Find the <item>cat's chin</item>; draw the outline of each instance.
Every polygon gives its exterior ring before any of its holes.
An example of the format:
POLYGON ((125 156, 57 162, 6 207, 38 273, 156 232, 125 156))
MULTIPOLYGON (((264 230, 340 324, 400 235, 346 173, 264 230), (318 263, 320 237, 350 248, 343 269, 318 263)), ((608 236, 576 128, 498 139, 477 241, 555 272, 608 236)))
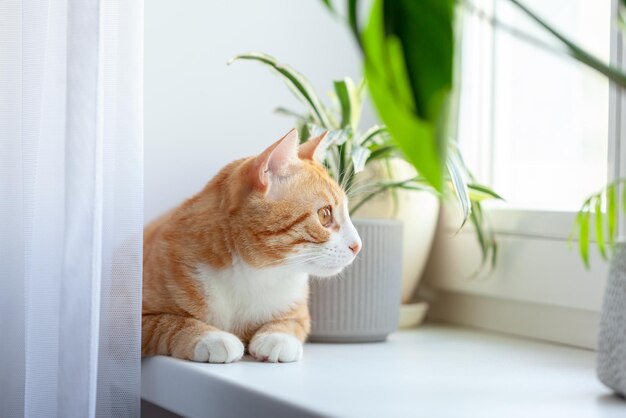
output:
POLYGON ((345 267, 333 268, 319 267, 317 267, 308 273, 312 276, 323 278, 330 278, 335 276, 341 273, 345 267))

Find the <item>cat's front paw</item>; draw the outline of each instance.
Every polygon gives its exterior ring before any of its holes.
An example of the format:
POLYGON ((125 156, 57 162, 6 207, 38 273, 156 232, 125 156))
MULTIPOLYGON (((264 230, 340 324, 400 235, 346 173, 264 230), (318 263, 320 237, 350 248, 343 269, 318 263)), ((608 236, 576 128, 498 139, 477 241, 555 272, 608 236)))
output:
POLYGON ((302 359, 303 349, 303 344, 295 337, 285 333, 268 333, 255 336, 250 343, 249 347, 249 351, 252 356, 258 360, 270 362, 294 362, 302 359))
POLYGON ((221 363, 229 363, 241 359, 244 353, 244 345, 235 335, 222 331, 212 331, 204 335, 196 344, 192 360, 198 362, 221 363))

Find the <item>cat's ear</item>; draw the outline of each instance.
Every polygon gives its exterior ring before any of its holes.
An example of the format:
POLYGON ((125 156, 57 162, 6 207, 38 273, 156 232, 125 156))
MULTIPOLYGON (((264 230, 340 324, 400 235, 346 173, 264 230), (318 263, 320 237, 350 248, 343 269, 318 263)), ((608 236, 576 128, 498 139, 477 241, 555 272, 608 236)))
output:
POLYGON ((316 160, 316 155, 317 151, 321 149, 320 145, 328 135, 328 131, 324 131, 321 135, 310 139, 306 142, 300 145, 298 151, 298 155, 300 159, 316 160))
POLYGON ((284 176, 288 174, 289 167, 299 163, 298 156, 298 133, 296 129, 292 129, 283 137, 268 148, 257 157, 253 166, 252 175, 252 183, 260 190, 266 190, 269 184, 271 176, 284 176))

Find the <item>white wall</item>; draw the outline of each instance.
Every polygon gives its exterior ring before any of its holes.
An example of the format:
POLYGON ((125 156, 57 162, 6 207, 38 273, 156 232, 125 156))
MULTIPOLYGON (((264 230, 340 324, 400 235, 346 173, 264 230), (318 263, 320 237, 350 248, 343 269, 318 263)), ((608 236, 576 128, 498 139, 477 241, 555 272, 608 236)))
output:
POLYGON ((361 73, 357 50, 344 24, 330 15, 319 0, 188 0, 184 1, 150 0, 145 3, 145 220, 149 220, 195 193, 223 166, 232 160, 260 152, 292 127, 292 120, 274 114, 273 110, 278 104, 302 110, 279 79, 268 70, 253 62, 239 62, 226 67, 227 60, 238 53, 256 50, 269 53, 298 69, 310 78, 313 84, 324 93, 332 90, 332 80, 348 76, 359 78, 361 73))

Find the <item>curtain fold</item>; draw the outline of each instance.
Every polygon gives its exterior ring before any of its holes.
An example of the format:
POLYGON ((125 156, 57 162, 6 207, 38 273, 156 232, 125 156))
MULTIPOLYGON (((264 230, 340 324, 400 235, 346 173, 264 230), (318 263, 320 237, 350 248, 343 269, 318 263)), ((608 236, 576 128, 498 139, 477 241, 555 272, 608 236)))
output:
POLYGON ((142 100, 143 2, 138 0, 8 0, 0 3, 0 417, 139 417, 142 232, 142 100))

